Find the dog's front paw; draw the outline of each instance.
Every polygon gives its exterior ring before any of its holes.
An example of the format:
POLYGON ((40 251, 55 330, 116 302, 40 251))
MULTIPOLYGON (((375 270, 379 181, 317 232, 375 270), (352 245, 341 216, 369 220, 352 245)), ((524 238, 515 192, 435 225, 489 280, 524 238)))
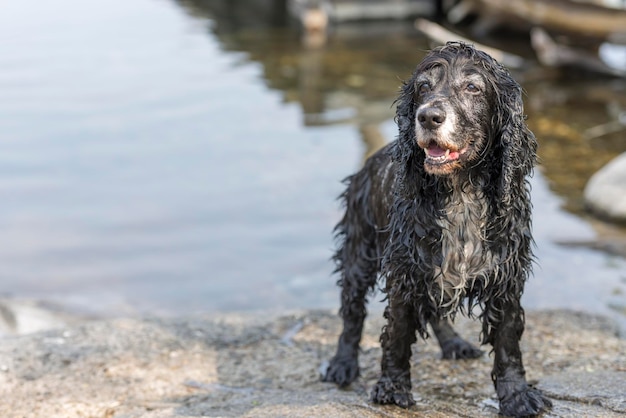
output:
POLYGON ((358 359, 356 357, 338 356, 334 356, 331 360, 322 380, 326 382, 333 382, 341 387, 345 387, 354 381, 359 375, 358 359))
POLYGON ((539 390, 530 386, 526 386, 525 388, 519 391, 511 393, 500 400, 500 413, 506 416, 517 417, 527 417, 537 415, 547 410, 552 406, 552 402, 539 390))
POLYGON ((452 338, 442 344, 442 358, 455 360, 456 359, 473 359, 482 356, 483 351, 461 338, 462 337, 456 337, 452 338))
POLYGON ((415 402, 410 390, 410 386, 393 383, 389 378, 381 378, 374 387, 371 394, 370 400, 375 403, 380 404, 394 404, 403 408, 408 408, 416 403, 415 402))

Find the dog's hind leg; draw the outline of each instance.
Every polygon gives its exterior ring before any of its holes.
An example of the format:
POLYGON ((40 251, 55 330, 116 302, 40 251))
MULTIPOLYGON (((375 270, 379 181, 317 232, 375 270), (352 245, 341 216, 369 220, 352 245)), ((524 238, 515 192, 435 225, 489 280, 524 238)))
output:
POLYGON ((431 319, 430 324, 434 332, 442 351, 442 359, 471 359, 480 357, 484 352, 459 336, 447 319, 431 319))
POLYGON ((329 382, 333 382, 342 387, 346 386, 353 382, 359 375, 358 358, 360 341, 361 339, 364 321, 366 314, 366 295, 370 288, 366 283, 357 284, 352 281, 344 281, 341 294, 342 298, 342 305, 340 310, 340 314, 343 320, 343 329, 339 337, 337 349, 335 356, 331 359, 323 380, 329 382))

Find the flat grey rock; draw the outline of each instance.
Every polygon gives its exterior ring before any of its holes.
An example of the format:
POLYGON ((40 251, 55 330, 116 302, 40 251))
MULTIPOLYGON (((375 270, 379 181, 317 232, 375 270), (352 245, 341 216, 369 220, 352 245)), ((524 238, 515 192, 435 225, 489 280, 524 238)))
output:
POLYGON ((591 405, 600 406, 616 413, 626 414, 626 370, 618 371, 604 371, 585 371, 564 373, 543 378, 541 386, 549 395, 559 399, 573 401, 591 405))

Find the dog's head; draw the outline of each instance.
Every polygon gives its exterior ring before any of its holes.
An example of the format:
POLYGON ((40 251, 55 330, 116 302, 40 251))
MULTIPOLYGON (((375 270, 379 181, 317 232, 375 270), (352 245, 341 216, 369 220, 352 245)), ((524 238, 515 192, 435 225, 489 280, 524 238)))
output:
POLYGON ((498 160, 500 175, 504 177, 523 177, 529 173, 533 166, 536 144, 535 138, 526 126, 523 113, 522 90, 506 69, 487 54, 461 42, 450 42, 443 46, 433 49, 417 67, 411 79, 405 83, 398 101, 397 119, 400 129, 400 154, 406 158, 408 154, 417 154, 416 160, 422 164, 425 172, 434 175, 448 175, 480 165, 484 161, 498 160))
POLYGON ((485 148, 488 139, 494 106, 494 88, 488 80, 489 75, 476 59, 476 50, 449 46, 431 52, 421 63, 412 82, 414 86, 413 100, 416 106, 415 117, 415 136, 418 146, 425 152, 424 167, 428 173, 440 175, 449 174, 478 159, 485 148))

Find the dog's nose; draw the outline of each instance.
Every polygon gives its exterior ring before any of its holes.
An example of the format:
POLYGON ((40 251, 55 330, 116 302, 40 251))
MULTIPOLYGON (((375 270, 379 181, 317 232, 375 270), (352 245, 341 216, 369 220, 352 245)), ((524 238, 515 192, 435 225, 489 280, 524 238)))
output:
POLYGON ((419 110, 417 117, 420 124, 426 129, 434 130, 435 129, 442 125, 446 118, 446 114, 442 109, 435 107, 429 107, 419 110))

